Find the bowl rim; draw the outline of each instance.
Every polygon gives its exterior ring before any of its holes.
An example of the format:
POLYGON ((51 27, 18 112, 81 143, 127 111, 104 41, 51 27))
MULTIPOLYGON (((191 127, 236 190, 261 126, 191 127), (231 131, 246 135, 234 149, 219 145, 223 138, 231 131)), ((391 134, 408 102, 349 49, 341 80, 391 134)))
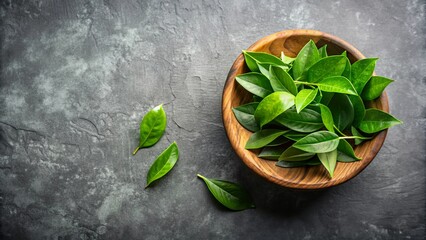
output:
MULTIPOLYGON (((344 177, 340 178, 337 180, 330 179, 327 184, 321 183, 297 183, 283 179, 280 179, 273 175, 266 174, 260 167, 254 164, 245 157, 244 151, 248 151, 249 150, 238 148, 236 136, 231 131, 226 119, 232 111, 231 101, 225 101, 225 95, 232 82, 235 81, 235 71, 245 64, 243 53, 240 53, 234 62, 227 76, 222 93, 222 119, 227 137, 232 147, 242 161, 254 172, 266 179, 284 187, 296 189, 310 190, 327 188, 339 185, 355 177, 361 172, 370 164, 382 147, 387 134, 387 129, 382 131, 369 141, 374 141, 373 147, 371 148, 370 159, 361 159, 365 162, 354 170, 349 173, 344 177)), ((306 36, 319 37, 328 41, 344 49, 349 53, 357 60, 366 58, 358 49, 357 49, 345 40, 331 34, 316 30, 304 29, 292 29, 274 33, 259 39, 248 48, 247 51, 254 50, 262 45, 264 45, 273 41, 278 38, 287 36, 306 36)), ((389 107, 388 98, 385 90, 380 97, 380 101, 382 105, 382 111, 389 112, 389 107)), ((268 161, 260 158, 257 159, 268 161)))

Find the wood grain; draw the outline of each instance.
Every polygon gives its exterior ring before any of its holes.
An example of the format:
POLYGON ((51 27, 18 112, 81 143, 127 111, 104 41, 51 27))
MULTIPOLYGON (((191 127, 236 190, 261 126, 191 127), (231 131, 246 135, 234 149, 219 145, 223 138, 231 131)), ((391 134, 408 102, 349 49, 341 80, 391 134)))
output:
MULTIPOLYGON (((371 140, 363 143, 355 148, 355 154, 363 160, 351 163, 338 163, 334 173, 334 177, 330 179, 326 171, 322 166, 291 168, 282 168, 275 166, 275 161, 265 160, 257 157, 255 153, 244 148, 245 144, 252 133, 247 130, 240 125, 233 114, 232 108, 251 101, 252 95, 240 86, 235 80, 236 75, 243 73, 248 71, 244 61, 244 57, 241 53, 235 61, 230 70, 225 84, 222 99, 222 105, 223 121, 227 135, 232 146, 238 155, 248 167, 261 176, 270 181, 288 188, 303 189, 319 189, 334 186, 345 182, 357 175, 366 167, 370 164, 382 146, 386 136, 387 130, 381 132, 371 140)), ((329 34, 313 30, 287 30, 270 35, 261 39, 248 48, 247 51, 265 52, 280 56, 282 50, 288 56, 295 57, 302 47, 311 39, 320 47, 325 44, 329 45, 327 49, 330 54, 339 54, 346 50, 349 59, 352 63, 360 59, 365 58, 363 54, 347 42, 339 38, 329 34)), ((378 99, 369 103, 369 107, 374 107, 389 112, 388 99, 385 92, 378 99)))

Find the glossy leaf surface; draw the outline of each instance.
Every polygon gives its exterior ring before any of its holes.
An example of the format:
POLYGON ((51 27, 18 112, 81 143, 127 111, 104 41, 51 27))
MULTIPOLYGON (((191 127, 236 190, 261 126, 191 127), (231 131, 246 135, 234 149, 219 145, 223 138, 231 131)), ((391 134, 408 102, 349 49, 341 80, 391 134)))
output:
POLYGON ((254 132, 259 130, 260 129, 254 117, 254 113, 259 103, 257 102, 253 102, 243 105, 241 105, 237 107, 232 109, 233 112, 236 118, 240 124, 248 130, 254 132))
POLYGON ((292 94, 292 95, 296 95, 297 93, 297 88, 292 78, 283 68, 271 65, 269 70, 271 77, 270 79, 271 85, 274 91, 286 91, 292 94))
POLYGON ((317 155, 322 164, 327 170, 329 172, 331 179, 333 176, 337 161, 337 151, 335 148, 335 150, 328 152, 322 153, 318 153, 317 155))
POLYGON ((302 110, 314 100, 318 92, 318 89, 312 90, 314 89, 303 89, 297 94, 294 101, 295 103, 296 109, 298 113, 302 110))
POLYGON ((299 113, 298 114, 295 108, 291 108, 286 111, 277 117, 276 117, 275 121, 280 124, 292 130, 300 132, 307 133, 312 132, 318 130, 323 127, 322 119, 321 118, 321 114, 311 109, 306 108, 299 113))
POLYGON ((292 70, 294 79, 296 79, 300 77, 314 64, 320 59, 319 52, 315 44, 311 39, 301 50, 298 54, 293 64, 292 70))
POLYGON ((359 129, 362 131, 366 133, 375 133, 388 128, 402 123, 402 122, 391 115, 378 109, 370 108, 371 109, 367 109, 364 118, 359 125, 359 129))
POLYGON ((319 48, 318 50, 321 58, 324 58, 328 56, 327 51, 327 44, 325 44, 325 45, 319 48))
POLYGON ((285 160, 279 161, 276 163, 276 167, 277 166, 285 168, 301 167, 306 166, 314 166, 319 165, 322 163, 316 158, 312 158, 314 159, 303 161, 283 161, 285 160))
POLYGON ((252 134, 247 142, 245 146, 246 149, 256 149, 261 148, 265 146, 273 141, 277 138, 285 133, 286 131, 275 129, 263 129, 252 134))
POLYGON ((177 146, 176 142, 173 142, 170 146, 159 155, 155 161, 151 166, 148 172, 147 179, 147 183, 146 187, 150 186, 151 183, 159 179, 165 175, 173 168, 177 161, 179 156, 178 146, 177 146))
MULTIPOLYGON (((280 136, 274 140, 266 145, 268 147, 279 146, 284 144, 290 141, 290 140, 284 137, 284 136, 280 136)), ((291 130, 286 130, 288 131, 284 131, 287 132, 291 130)))
POLYGON ((387 86, 394 81, 392 80, 384 77, 378 76, 372 76, 370 80, 368 81, 363 90, 361 96, 363 100, 373 100, 379 97, 387 86))
POLYGON ((245 61, 247 65, 252 72, 259 72, 258 63, 265 63, 285 66, 286 64, 279 58, 273 55, 267 53, 259 52, 253 52, 243 51, 244 57, 245 57, 245 61))
MULTIPOLYGON (((364 137, 356 128, 352 126, 351 128, 351 132, 353 136, 364 137)), ((359 145, 360 144, 364 141, 366 140, 363 139, 356 138, 354 139, 355 145, 359 145)))
POLYGON ((349 99, 346 95, 342 94, 335 94, 331 100, 328 106, 332 113, 334 123, 340 131, 342 131, 348 127, 353 121, 354 117, 354 111, 353 106, 349 99))
POLYGON ((284 151, 285 149, 281 144, 280 146, 268 147, 263 148, 261 152, 259 153, 258 157, 271 160, 278 160, 278 159, 284 151))
POLYGON ((135 155, 139 149, 143 148, 150 147, 159 141, 163 134, 166 128, 167 122, 166 115, 163 108, 161 103, 161 105, 157 106, 151 110, 144 116, 140 125, 140 133, 139 146, 134 150, 133 155, 135 155))
POLYGON ((338 155, 337 160, 340 161, 345 162, 349 162, 361 160, 361 159, 356 156, 354 151, 351 145, 344 139, 340 139, 339 144, 337 148, 338 152, 338 155))
POLYGON ((360 96, 358 95, 348 95, 349 100, 351 103, 353 107, 354 111, 354 116, 352 124, 353 125, 357 127, 364 117, 365 113, 365 108, 364 103, 360 96))
POLYGON ((251 72, 249 73, 241 74, 236 77, 236 81, 244 88, 248 91, 260 97, 264 98, 273 92, 273 90, 268 79, 263 75, 259 73, 251 72))
POLYGON ((203 180, 207 186, 212 195, 224 206, 232 210, 238 211, 247 209, 251 208, 255 208, 253 200, 248 192, 245 188, 238 184, 223 180, 211 179, 205 177, 199 174, 197 176, 203 180))
POLYGON ((353 64, 352 63, 351 70, 351 77, 350 79, 356 90, 358 94, 361 94, 364 87, 372 75, 373 74, 377 58, 365 58, 367 59, 363 59, 359 60, 353 64))
POLYGON ((256 120, 259 124, 261 128, 266 124, 273 120, 282 113, 294 105, 294 96, 287 92, 274 92, 263 99, 259 104, 256 110, 254 115, 256 120))
POLYGON ((323 153, 332 151, 336 149, 339 143, 339 137, 335 133, 327 131, 319 131, 310 134, 299 140, 295 143, 294 142, 293 147, 297 148, 304 151, 314 153, 323 153))
POLYGON ((315 83, 325 78, 335 76, 341 76, 346 66, 346 58, 343 56, 330 56, 321 59, 309 68, 307 81, 315 83))
POLYGON ((289 131, 285 133, 284 132, 283 136, 293 141, 297 141, 304 137, 308 135, 307 133, 302 133, 295 131, 289 131))
POLYGON ((321 112, 321 118, 324 125, 328 131, 333 132, 334 132, 334 123, 332 114, 330 110, 326 105, 320 104, 319 104, 321 112))
POLYGON ((304 151, 294 147, 289 147, 282 153, 278 159, 278 160, 291 161, 302 161, 307 160, 315 156, 315 153, 307 152, 304 151))
POLYGON ((295 59, 296 58, 289 57, 284 54, 284 52, 281 52, 281 60, 286 64, 290 64, 288 65, 292 64, 295 59))
MULTIPOLYGON (((351 77, 351 65, 350 61, 346 56, 345 54, 346 60, 346 64, 345 68, 342 73, 342 76, 346 77, 348 79, 352 78, 351 77)), ((346 52, 347 51, 343 52, 346 53, 346 52)))
POLYGON ((344 94, 357 95, 357 93, 352 84, 348 79, 342 76, 334 76, 330 77, 327 77, 320 80, 316 83, 315 83, 321 91, 325 92, 344 93, 344 94))

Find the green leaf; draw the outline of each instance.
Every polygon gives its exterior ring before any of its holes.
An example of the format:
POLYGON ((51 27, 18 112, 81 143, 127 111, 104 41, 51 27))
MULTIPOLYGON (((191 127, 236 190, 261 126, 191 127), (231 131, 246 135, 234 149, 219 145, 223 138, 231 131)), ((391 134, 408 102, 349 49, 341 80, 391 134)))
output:
POLYGON ((328 106, 332 113, 334 123, 340 131, 342 131, 348 127, 353 121, 354 117, 354 109, 352 104, 347 96, 343 94, 335 94, 331 100, 328 106))
POLYGON ((344 139, 340 139, 339 144, 337 148, 338 152, 337 160, 339 161, 346 162, 351 162, 361 160, 361 158, 359 158, 356 156, 354 151, 351 145, 344 139))
POLYGON ((253 95, 253 101, 258 103, 263 100, 263 98, 256 95, 253 95))
POLYGON ((315 156, 315 153, 306 152, 301 150, 294 147, 289 147, 282 153, 278 159, 278 160, 291 161, 302 161, 307 160, 315 156))
POLYGON ((322 97, 323 93, 319 90, 318 89, 318 93, 315 97, 313 102, 318 103, 320 103, 322 99, 323 95, 322 97))
POLYGON ((334 132, 334 123, 332 114, 329 108, 326 106, 322 104, 319 104, 321 112, 321 115, 322 121, 327 130, 331 132, 334 132))
POLYGON ((336 149, 339 143, 339 137, 335 133, 327 131, 319 131, 310 134, 299 140, 295 143, 294 142, 293 147, 297 148, 304 151, 314 153, 323 153, 332 151, 336 149))
POLYGON ((242 105, 232 109, 235 116, 239 123, 245 128, 250 131, 254 132, 259 130, 260 129, 254 117, 254 113, 259 103, 257 102, 254 102, 243 105, 242 105))
POLYGON ((379 97, 387 86, 394 81, 392 80, 384 77, 378 76, 372 76, 370 80, 368 81, 363 90, 361 95, 363 100, 373 100, 379 97))
POLYGON ((297 112, 298 113, 301 111, 314 100, 318 92, 318 89, 313 90, 311 89, 303 89, 296 95, 295 100, 294 100, 297 112))
POLYGON ((276 163, 276 167, 277 166, 285 168, 301 167, 306 166, 313 166, 320 165, 321 163, 318 158, 313 158, 313 159, 305 161, 283 161, 285 160, 279 161, 276 163))
POLYGON ((311 39, 301 50, 298 54, 293 64, 292 70, 294 79, 296 79, 302 76, 309 68, 310 67, 317 62, 320 58, 318 50, 315 44, 311 39))
MULTIPOLYGON (((288 142, 289 142, 289 140, 283 136, 280 136, 274 140, 266 145, 268 147, 270 147, 282 145, 288 142)), ((291 130, 288 130, 285 132, 289 131, 291 130)))
POLYGON ((370 108, 371 109, 367 109, 364 118, 359 125, 359 129, 364 132, 367 133, 375 133, 396 125, 401 124, 402 122, 391 115, 378 109, 370 108))
POLYGON ((227 181, 222 180, 210 179, 203 176, 199 174, 196 175, 203 180, 212 194, 221 204, 230 209, 237 211, 246 209, 251 208, 256 208, 250 195, 245 188, 238 184, 227 181))
MULTIPOLYGON (((258 64, 258 68, 261 74, 262 74, 270 80, 271 79, 271 75, 269 71, 269 69, 268 71, 270 65, 269 64, 265 64, 257 63, 258 64)), ((272 85, 271 86, 272 88, 272 85)))
POLYGON ((350 79, 356 90, 358 94, 361 94, 364 87, 372 75, 373 74, 376 62, 379 59, 375 58, 365 58, 367 59, 363 59, 359 60, 353 64, 352 63, 351 70, 351 77, 350 79))
POLYGON ((285 133, 286 131, 275 129, 263 129, 252 134, 247 142, 245 146, 246 149, 256 149, 261 148, 265 146, 273 141, 277 138, 285 133))
POLYGON ((159 141, 162 136, 164 132, 166 127, 167 121, 166 115, 163 108, 162 104, 157 106, 151 110, 144 116, 140 125, 140 135, 139 146, 133 151, 133 155, 135 155, 139 149, 143 148, 150 147, 159 141))
POLYGON ((307 81, 315 83, 325 78, 335 76, 341 76, 345 68, 346 64, 346 58, 343 56, 331 56, 323 58, 309 68, 307 81))
POLYGON ((271 85, 274 91, 286 91, 294 95, 298 94, 297 93, 297 88, 291 76, 285 71, 280 67, 274 66, 271 65, 269 71, 271 77, 270 79, 271 85))
MULTIPOLYGON (((351 132, 353 136, 361 137, 365 138, 353 125, 351 128, 351 132)), ((359 145, 360 144, 364 141, 366 140, 364 139, 356 138, 354 139, 355 145, 359 145)))
POLYGON ((260 125, 261 128, 266 124, 273 120, 279 115, 294 105, 294 96, 287 92, 274 92, 263 99, 259 104, 256 110, 254 115, 256 120, 260 125))
POLYGON ((175 141, 170 146, 159 155, 155 161, 151 166, 148 172, 147 179, 147 183, 146 188, 153 182, 161 178, 169 172, 174 166, 178 159, 179 155, 178 147, 175 141))
POLYGON ((258 63, 266 63, 275 65, 286 66, 286 64, 279 58, 273 55, 267 53, 261 52, 253 52, 243 51, 244 57, 245 57, 245 61, 249 69, 253 72, 259 72, 258 63))
POLYGON ((249 73, 241 74, 236 77, 236 81, 243 87, 248 91, 260 97, 264 98, 273 92, 273 90, 270 84, 268 79, 263 75, 259 73, 251 72, 249 73))
POLYGON ((323 127, 322 119, 321 118, 321 114, 311 109, 305 108, 298 114, 295 108, 290 108, 275 119, 276 122, 292 130, 300 132, 311 132, 316 131, 323 127))
POLYGON ((282 147, 284 146, 274 146, 272 147, 267 147, 263 148, 261 152, 259 153, 258 157, 265 159, 272 160, 278 160, 278 159, 284 151, 286 149, 282 147))
MULTIPOLYGON (((344 56, 345 56, 346 64, 344 71, 342 72, 342 76, 346 77, 347 79, 351 79, 351 65, 350 61, 346 56, 346 51, 344 51, 345 55, 344 56)), ((341 54, 343 55, 343 53, 341 54)))
POLYGON ((346 78, 342 76, 330 76, 332 77, 327 77, 322 79, 315 83, 315 84, 321 91, 325 92, 344 93, 344 94, 357 95, 357 93, 350 81, 346 78))
POLYGON ((325 104, 323 105, 328 105, 332 98, 333 98, 334 94, 335 93, 329 92, 322 92, 322 96, 323 95, 320 101, 320 103, 325 104))
POLYGON ((296 58, 289 57, 284 54, 284 52, 281 52, 281 60, 286 64, 292 64, 295 59, 296 58))
POLYGON ((327 44, 324 45, 320 48, 318 50, 321 58, 324 58, 328 56, 327 51, 327 44))
POLYGON ((353 125, 357 127, 364 117, 365 113, 365 108, 364 103, 360 96, 358 95, 348 95, 348 97, 354 109, 354 118, 352 124, 353 125))
POLYGON ((294 131, 289 131, 285 133, 284 132, 283 136, 293 141, 297 141, 306 136, 308 135, 306 133, 302 133, 294 131))
POLYGON ((337 161, 337 151, 336 149, 334 150, 329 152, 321 153, 317 153, 318 157, 322 164, 326 169, 329 172, 331 179, 333 176, 337 161))

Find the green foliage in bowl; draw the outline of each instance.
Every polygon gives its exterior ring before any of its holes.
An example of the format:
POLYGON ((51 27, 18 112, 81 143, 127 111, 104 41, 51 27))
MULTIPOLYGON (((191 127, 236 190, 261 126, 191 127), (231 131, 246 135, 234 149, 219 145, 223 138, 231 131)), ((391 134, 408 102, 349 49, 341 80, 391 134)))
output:
POLYGON ((362 160, 355 155, 353 144, 357 145, 371 138, 381 131, 402 122, 388 113, 375 108, 366 108, 366 102, 378 98, 384 90, 393 80, 373 74, 377 58, 366 58, 351 64, 344 51, 341 55, 327 56, 327 44, 318 49, 312 39, 301 49, 296 58, 287 57, 282 53, 280 58, 267 53, 243 51, 246 63, 251 72, 238 75, 235 80, 249 92, 253 94, 253 102, 233 108, 234 115, 242 126, 250 131, 254 132, 246 143, 246 149, 260 149, 258 156, 265 159, 277 160, 276 165, 282 167, 294 167, 318 165, 322 164, 332 177, 337 162, 350 162, 362 160))

